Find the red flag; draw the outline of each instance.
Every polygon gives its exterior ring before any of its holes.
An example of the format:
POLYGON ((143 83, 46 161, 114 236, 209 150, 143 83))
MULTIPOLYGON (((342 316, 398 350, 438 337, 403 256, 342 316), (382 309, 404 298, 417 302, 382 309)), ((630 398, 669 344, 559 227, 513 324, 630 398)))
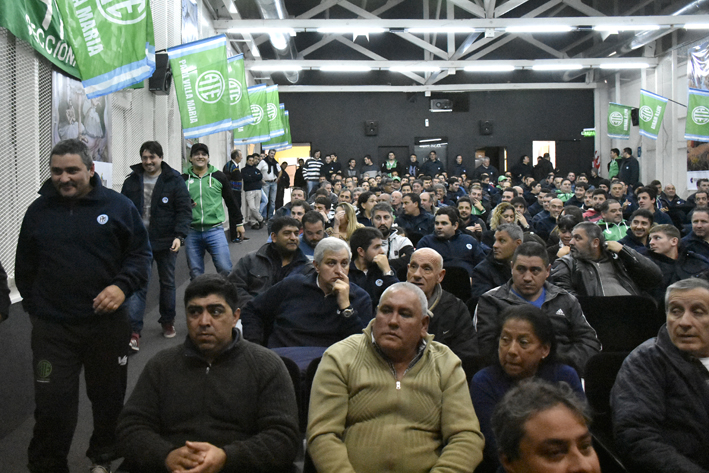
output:
POLYGON ((600 153, 597 151, 595 151, 594 156, 594 158, 592 162, 592 166, 598 171, 600 172, 601 161, 600 157, 600 153))

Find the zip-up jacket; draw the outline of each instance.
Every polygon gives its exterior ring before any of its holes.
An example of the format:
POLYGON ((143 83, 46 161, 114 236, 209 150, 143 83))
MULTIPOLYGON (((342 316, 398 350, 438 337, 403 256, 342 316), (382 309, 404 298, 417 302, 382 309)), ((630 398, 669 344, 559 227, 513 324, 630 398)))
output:
POLYGON ((611 222, 607 222, 602 219, 596 223, 601 227, 606 241, 618 241, 625 237, 630 228, 624 220, 618 224, 611 222))
POLYGON ((128 297, 138 288, 147 284, 152 255, 148 235, 138 211, 128 198, 110 189, 103 187, 99 178, 95 174, 90 181, 93 189, 83 197, 75 200, 62 198, 50 180, 46 181, 39 191, 40 197, 30 205, 25 215, 20 232, 16 255, 15 281, 23 300, 24 310, 33 316, 60 321, 73 322, 89 321, 101 316, 94 313, 93 299, 109 285, 116 285, 128 297))
POLYGON ((211 164, 206 172, 201 178, 195 174, 191 165, 183 177, 186 182, 189 193, 193 202, 191 227, 198 231, 202 231, 221 224, 226 220, 222 200, 224 200, 231 215, 235 216, 237 220, 236 225, 243 225, 243 216, 235 201, 227 176, 211 164))
POLYGON ((473 270, 477 264, 484 260, 485 254, 481 247, 480 243, 473 237, 462 233, 459 229, 451 239, 443 239, 439 238, 435 235, 426 235, 419 241, 418 248, 431 248, 437 251, 442 257, 444 262, 444 266, 456 266, 463 267, 472 276, 473 270))
MULTIPOLYGON (((655 288, 662 280, 662 274, 659 268, 649 259, 627 246, 624 246, 618 254, 606 251, 606 256, 612 263, 619 282, 631 295, 640 295, 643 291, 648 292, 655 288)), ((556 260, 552 267, 551 276, 553 283, 574 295, 585 296, 603 296, 604 292, 600 274, 596 262, 574 257, 571 253, 556 260)))
POLYGON ((653 289, 652 295, 661 306, 663 306, 666 289, 672 284, 681 280, 699 276, 709 271, 709 259, 706 258, 694 252, 686 250, 682 244, 678 248, 678 259, 673 259, 667 256, 650 251, 648 254, 649 258, 659 267, 662 273, 662 282, 653 289))
MULTIPOLYGON (((150 224, 148 229, 151 247, 153 251, 162 251, 170 248, 175 238, 185 238, 189 230, 192 217, 191 199, 181 175, 164 162, 161 166, 162 171, 155 184, 152 195, 150 206, 150 224)), ((142 215, 144 200, 143 184, 144 170, 141 163, 130 167, 133 171, 126 179, 122 187, 121 193, 130 199, 142 215)))
POLYGON ((261 190, 262 186, 261 182, 263 178, 261 171, 255 166, 247 164, 242 171, 242 176, 244 184, 244 191, 261 190))
POLYGON ((681 241, 687 250, 692 251, 701 255, 709 259, 709 243, 704 238, 697 236, 692 230, 688 235, 684 237, 681 241))

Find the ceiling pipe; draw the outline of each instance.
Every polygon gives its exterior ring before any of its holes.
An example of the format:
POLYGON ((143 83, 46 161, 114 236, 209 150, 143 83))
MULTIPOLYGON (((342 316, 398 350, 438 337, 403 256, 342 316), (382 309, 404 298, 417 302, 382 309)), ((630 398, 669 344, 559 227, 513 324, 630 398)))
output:
MULTIPOLYGON (((619 45, 605 45, 601 44, 588 50, 593 57, 607 57, 615 51, 614 57, 626 54, 634 50, 644 46, 656 40, 669 33, 671 31, 661 29, 659 30, 650 30, 639 32, 619 45)), ((669 15, 673 16, 706 14, 709 10, 709 0, 696 0, 691 3, 669 15)), ((568 81, 573 80, 587 72, 568 71, 563 74, 563 80, 568 81)))
MULTIPOLYGON (((289 34, 283 33, 269 33, 270 42, 276 55, 277 59, 297 59, 297 52, 293 41, 289 34)), ((286 19, 286 9, 283 0, 255 0, 263 19, 286 19)), ((297 84, 300 79, 298 71, 288 71, 283 73, 288 81, 293 84, 297 84)))

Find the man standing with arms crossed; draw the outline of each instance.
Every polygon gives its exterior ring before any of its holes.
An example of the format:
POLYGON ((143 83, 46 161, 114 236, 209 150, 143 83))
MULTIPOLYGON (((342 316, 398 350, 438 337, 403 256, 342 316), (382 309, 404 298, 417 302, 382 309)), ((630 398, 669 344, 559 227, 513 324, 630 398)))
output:
MULTIPOLYGON (((242 205, 242 174, 239 166, 242 159, 241 151, 236 149, 231 152, 230 159, 225 165, 223 169, 224 174, 228 177, 237 207, 241 211, 242 205)), ((248 238, 239 234, 237 227, 237 216, 230 213, 229 217, 230 237, 232 242, 240 243, 243 240, 248 240, 248 238)))
POLYGON ((130 327, 124 300, 147 282, 151 256, 148 234, 134 205, 125 197, 102 186, 101 181, 94 173, 94 166, 85 144, 76 139, 59 142, 52 150, 50 160, 51 178, 39 189, 40 197, 31 204, 23 220, 16 255, 16 284, 23 298, 23 305, 33 324, 32 335, 33 365, 35 372, 35 427, 28 451, 29 472, 68 473, 67 457, 77 421, 80 372, 84 369, 87 393, 92 403, 94 428, 87 453, 92 462, 91 473, 110 472, 110 461, 116 458, 115 445, 116 421, 122 408, 126 388, 128 343, 130 338, 130 327))

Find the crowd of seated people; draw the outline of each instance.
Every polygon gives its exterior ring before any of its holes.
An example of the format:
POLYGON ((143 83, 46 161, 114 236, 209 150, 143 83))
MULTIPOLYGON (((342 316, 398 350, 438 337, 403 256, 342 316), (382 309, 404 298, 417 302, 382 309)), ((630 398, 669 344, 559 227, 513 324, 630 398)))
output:
MULTIPOLYGON (((615 175, 605 180, 595 172, 559 174, 546 155, 538 157, 535 167, 527 155, 509 172, 499 172, 487 157, 479 167, 470 170, 459 159, 449 174, 434 152, 421 162, 415 154, 403 159, 391 152, 379 167, 366 155, 361 166, 352 158, 342 170, 333 154, 320 159, 320 152, 298 166, 292 201, 274 212, 267 243, 255 253, 242 256, 227 280, 235 289, 227 308, 242 321, 232 340, 265 346, 284 356, 308 349, 297 365, 322 360, 313 381, 307 433, 308 452, 317 471, 497 471, 601 471, 591 438, 582 378, 588 361, 604 349, 578 298, 637 296, 652 298, 667 316, 657 338, 638 347, 625 361, 612 395, 618 455, 629 471, 686 472, 709 471, 709 227, 708 180, 699 180, 697 192, 683 200, 672 185, 654 181, 645 187, 634 174, 632 152, 615 153, 615 175), (453 282, 469 286, 466 293, 452 290, 453 282), (633 399, 639 389, 644 402, 633 399)), ((185 465, 200 465, 201 451, 188 441, 185 465)), ((132 431, 125 425, 139 413, 134 406, 123 418, 124 439, 132 431)), ((225 447, 227 466, 236 451, 225 447)))

